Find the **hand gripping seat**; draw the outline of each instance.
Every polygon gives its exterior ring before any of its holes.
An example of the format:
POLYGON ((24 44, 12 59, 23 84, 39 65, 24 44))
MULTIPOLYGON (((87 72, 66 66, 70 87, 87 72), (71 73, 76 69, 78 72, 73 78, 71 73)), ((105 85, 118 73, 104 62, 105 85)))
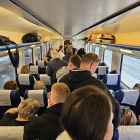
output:
POLYGON ((97 71, 96 69, 96 73, 100 76, 100 79, 103 79, 104 74, 108 74, 108 67, 106 66, 98 66, 97 71))
POLYGON ((100 79, 100 76, 96 73, 95 72, 92 76, 98 79, 100 79))
POLYGON ((38 60, 37 62, 36 60, 36 65, 40 66, 42 71, 42 74, 45 74, 46 72, 46 61, 42 61, 38 60))
POLYGON ((120 84, 121 78, 120 74, 105 74, 103 78, 103 82, 107 87, 109 89, 113 90, 114 92, 118 90, 120 90, 120 84))
POLYGON ((48 92, 51 91, 51 85, 52 87, 51 82, 51 77, 46 74, 40 74, 37 76, 37 80, 43 81, 46 87, 48 92))
POLYGON ((40 108, 37 114, 40 115, 41 115, 45 112, 44 111, 48 105, 48 103, 47 90, 26 90, 24 94, 24 99, 31 98, 38 100, 40 104, 40 108))
POLYGON ((35 80, 32 74, 18 74, 16 77, 17 85, 19 88, 19 92, 22 97, 24 97, 24 93, 26 89, 30 90, 34 89, 34 86, 35 80))
POLYGON ((30 66, 30 69, 31 75, 32 73, 37 80, 37 75, 42 73, 42 71, 40 66, 30 66))
POLYGON ((123 89, 119 90, 118 94, 117 95, 117 101, 121 104, 119 105, 126 106, 130 107, 130 108, 135 114, 138 119, 138 115, 140 115, 140 90, 121 90, 123 89))
POLYGON ((21 102, 20 95, 18 90, 0 90, 0 120, 2 118, 5 112, 9 109, 14 107, 18 107, 19 103, 21 102))

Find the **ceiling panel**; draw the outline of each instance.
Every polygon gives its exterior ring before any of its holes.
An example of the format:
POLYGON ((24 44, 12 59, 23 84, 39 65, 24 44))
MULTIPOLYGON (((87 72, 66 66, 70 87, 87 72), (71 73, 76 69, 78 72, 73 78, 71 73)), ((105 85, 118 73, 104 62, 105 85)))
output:
POLYGON ((76 34, 82 30, 90 26, 108 16, 138 1, 138 0, 89 0, 10 0, 16 3, 18 5, 25 9, 33 15, 39 19, 47 25, 54 28, 55 29, 61 34, 65 36, 72 36, 76 34))

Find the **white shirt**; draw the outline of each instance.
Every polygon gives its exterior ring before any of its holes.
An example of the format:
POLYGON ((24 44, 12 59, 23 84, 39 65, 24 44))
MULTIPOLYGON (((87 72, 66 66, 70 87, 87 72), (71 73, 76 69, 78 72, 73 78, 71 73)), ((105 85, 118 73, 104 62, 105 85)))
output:
POLYGON ((59 57, 61 61, 64 56, 65 56, 63 52, 59 51, 59 57))

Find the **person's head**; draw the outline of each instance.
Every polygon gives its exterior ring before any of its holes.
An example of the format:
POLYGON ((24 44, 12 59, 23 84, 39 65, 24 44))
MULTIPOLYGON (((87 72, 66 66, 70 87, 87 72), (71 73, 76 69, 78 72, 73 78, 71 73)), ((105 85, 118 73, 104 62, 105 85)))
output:
POLYGON ((53 48, 49 49, 52 51, 53 51, 53 48))
POLYGON ((13 80, 11 80, 7 81, 4 85, 4 89, 7 90, 13 90, 18 89, 17 84, 17 82, 13 80))
POLYGON ((59 58, 59 55, 57 51, 56 50, 52 50, 54 51, 51 51, 51 57, 54 59, 59 58))
POLYGON ((86 42, 88 42, 89 38, 88 40, 88 37, 84 37, 86 38, 82 39, 86 42))
POLYGON ((70 57, 69 62, 67 69, 68 71, 74 68, 80 68, 81 60, 82 60, 80 56, 78 55, 74 55, 70 57))
POLYGON ((63 51, 63 46, 61 45, 60 44, 58 52, 59 51, 63 51))
POLYGON ((92 76, 95 72, 95 71, 97 68, 100 61, 100 60, 96 54, 92 53, 87 53, 89 54, 85 54, 82 59, 80 69, 82 69, 89 70, 91 73, 92 76))
POLYGON ((68 46, 68 48, 73 48, 73 46, 71 42, 68 46))
POLYGON ((110 99, 108 95, 107 95, 101 91, 96 87, 92 86, 87 86, 77 89, 70 93, 70 94, 67 98, 64 104, 64 106, 60 120, 60 123, 62 126, 68 133, 73 140, 111 140, 113 135, 113 129, 112 118, 113 120, 112 104, 110 99))
POLYGON ((30 74, 30 71, 29 66, 25 65, 23 65, 21 69, 21 74, 30 74))
POLYGON ((71 47, 68 47, 66 50, 66 55, 68 53, 72 53, 73 55, 73 51, 71 47))
POLYGON ((36 81, 34 85, 34 90, 46 89, 45 88, 45 86, 44 82, 40 81, 36 81))
POLYGON ((109 73, 112 74, 118 74, 119 73, 118 70, 113 70, 109 73))
POLYGON ((40 106, 39 102, 35 99, 27 98, 22 105, 22 106, 18 113, 18 117, 21 118, 28 120, 32 120, 35 115, 39 109, 40 107, 40 106))
POLYGON ((84 49, 82 48, 78 50, 77 55, 78 55, 82 58, 86 53, 84 49))
POLYGON ((73 48, 73 55, 76 55, 77 53, 77 49, 75 48, 73 48))
POLYGON ((105 62, 103 62, 99 65, 102 66, 107 66, 108 67, 107 63, 105 62))
POLYGON ((31 62, 29 65, 30 68, 30 66, 34 66, 33 62, 32 64, 31 62))
MULTIPOLYGON (((68 86, 64 83, 56 83, 52 85, 51 92, 49 92, 48 99, 48 104, 50 104, 52 105, 51 106, 58 103, 64 103, 65 100, 70 93, 70 90, 68 86)), ((49 106, 51 105, 49 105, 47 105, 49 106)))
POLYGON ((121 118, 121 125, 136 125, 137 121, 137 119, 135 115, 132 110, 131 110, 127 107, 121 106, 121 113, 122 111, 121 118))
POLYGON ((140 84, 138 83, 136 83, 132 89, 134 89, 139 90, 140 88, 140 84))

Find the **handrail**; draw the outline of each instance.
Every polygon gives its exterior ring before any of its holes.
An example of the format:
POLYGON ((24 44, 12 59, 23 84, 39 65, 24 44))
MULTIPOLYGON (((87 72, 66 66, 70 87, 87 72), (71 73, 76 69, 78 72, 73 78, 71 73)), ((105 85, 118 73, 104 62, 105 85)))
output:
MULTIPOLYGON (((49 42, 47 41, 43 42, 36 42, 26 43, 18 44, 18 46, 19 48, 28 46, 40 44, 49 42)), ((3 51, 8 49, 3 45, 0 45, 0 51, 3 51)), ((11 49, 13 49, 17 47, 13 44, 11 45, 6 45, 11 49)))

